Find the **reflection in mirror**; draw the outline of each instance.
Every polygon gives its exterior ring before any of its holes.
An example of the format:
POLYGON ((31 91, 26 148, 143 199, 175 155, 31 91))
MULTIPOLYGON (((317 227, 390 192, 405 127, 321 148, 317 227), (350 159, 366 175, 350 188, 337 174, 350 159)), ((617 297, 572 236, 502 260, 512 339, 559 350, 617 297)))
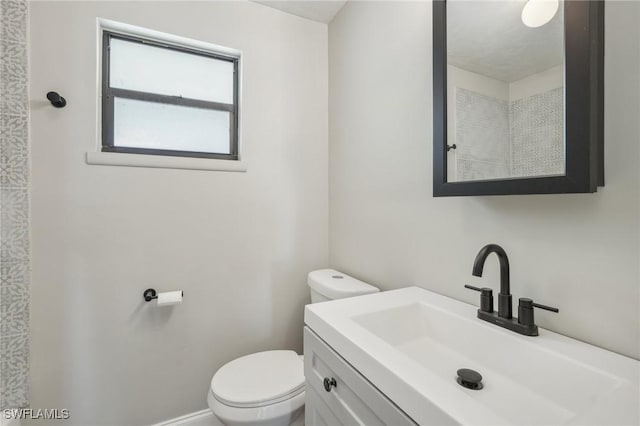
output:
POLYGON ((447 161, 447 181, 453 182, 565 175, 563 4, 557 0, 523 0, 497 1, 475 0, 450 0, 446 2, 447 30, 447 161))

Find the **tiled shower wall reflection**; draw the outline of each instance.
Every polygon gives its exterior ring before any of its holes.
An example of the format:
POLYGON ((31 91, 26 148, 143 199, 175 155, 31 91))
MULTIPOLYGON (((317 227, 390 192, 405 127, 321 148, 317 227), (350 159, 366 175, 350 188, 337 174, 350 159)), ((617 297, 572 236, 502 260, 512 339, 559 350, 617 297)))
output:
POLYGON ((0 0, 0 409, 24 407, 28 405, 28 379, 29 293, 30 268, 29 231, 29 164, 27 74, 27 0, 0 0))
POLYGON ((560 87, 536 95, 510 102, 510 132, 511 154, 511 177, 531 176, 559 175, 564 174, 564 141, 563 104, 564 88, 560 87))
POLYGON ((505 178, 509 177, 510 172, 509 111, 509 102, 461 88, 456 88, 456 115, 455 119, 456 127, 456 173, 458 181, 467 181, 505 178))
POLYGON ((560 87, 510 102, 485 95, 461 88, 456 88, 455 128, 456 134, 456 179, 460 181, 495 179, 511 177, 558 175, 564 174, 563 87, 560 87))

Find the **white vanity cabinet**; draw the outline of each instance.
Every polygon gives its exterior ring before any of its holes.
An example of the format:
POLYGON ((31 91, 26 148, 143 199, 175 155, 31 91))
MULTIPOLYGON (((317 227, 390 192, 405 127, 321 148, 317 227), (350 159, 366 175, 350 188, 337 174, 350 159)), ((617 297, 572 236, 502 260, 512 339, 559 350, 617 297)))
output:
POLYGON ((310 328, 304 327, 304 370, 306 381, 306 393, 305 422, 306 426, 335 425, 364 425, 368 426, 383 425, 417 425, 409 417, 330 347, 324 343, 310 328))

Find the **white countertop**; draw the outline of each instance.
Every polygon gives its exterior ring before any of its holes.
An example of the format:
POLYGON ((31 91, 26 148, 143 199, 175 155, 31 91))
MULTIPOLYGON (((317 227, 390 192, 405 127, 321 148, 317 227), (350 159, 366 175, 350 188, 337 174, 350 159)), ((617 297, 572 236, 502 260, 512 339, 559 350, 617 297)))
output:
POLYGON ((420 425, 439 424, 491 425, 538 424, 640 424, 640 362, 541 328, 537 337, 523 336, 476 318, 477 307, 416 287, 403 289, 309 305, 305 309, 305 323, 328 344, 414 420, 420 425), (457 368, 473 368, 483 375, 484 390, 466 390, 455 382, 457 368))

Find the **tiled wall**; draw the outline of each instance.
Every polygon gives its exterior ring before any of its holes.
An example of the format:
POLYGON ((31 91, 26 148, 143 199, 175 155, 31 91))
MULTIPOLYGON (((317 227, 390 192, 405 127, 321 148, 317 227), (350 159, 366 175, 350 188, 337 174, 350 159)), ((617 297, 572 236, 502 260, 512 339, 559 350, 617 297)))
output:
POLYGON ((459 87, 456 90, 456 115, 455 119, 456 139, 456 180, 460 181, 492 179, 509 177, 509 102, 481 94, 459 87))
POLYGON ((0 409, 25 407, 28 403, 28 389, 27 385, 29 353, 28 339, 30 261, 29 236, 29 168, 26 31, 27 27, 27 0, 0 0, 0 409))
POLYGON ((487 96, 462 88, 456 88, 456 115, 455 119, 456 139, 456 181, 495 179, 511 177, 554 175, 564 173, 564 162, 563 87, 555 89, 510 102, 487 96))
POLYGON ((514 101, 510 105, 511 174, 515 177, 526 176, 538 176, 560 174, 564 174, 564 159, 563 88, 560 87, 552 90, 514 101))

